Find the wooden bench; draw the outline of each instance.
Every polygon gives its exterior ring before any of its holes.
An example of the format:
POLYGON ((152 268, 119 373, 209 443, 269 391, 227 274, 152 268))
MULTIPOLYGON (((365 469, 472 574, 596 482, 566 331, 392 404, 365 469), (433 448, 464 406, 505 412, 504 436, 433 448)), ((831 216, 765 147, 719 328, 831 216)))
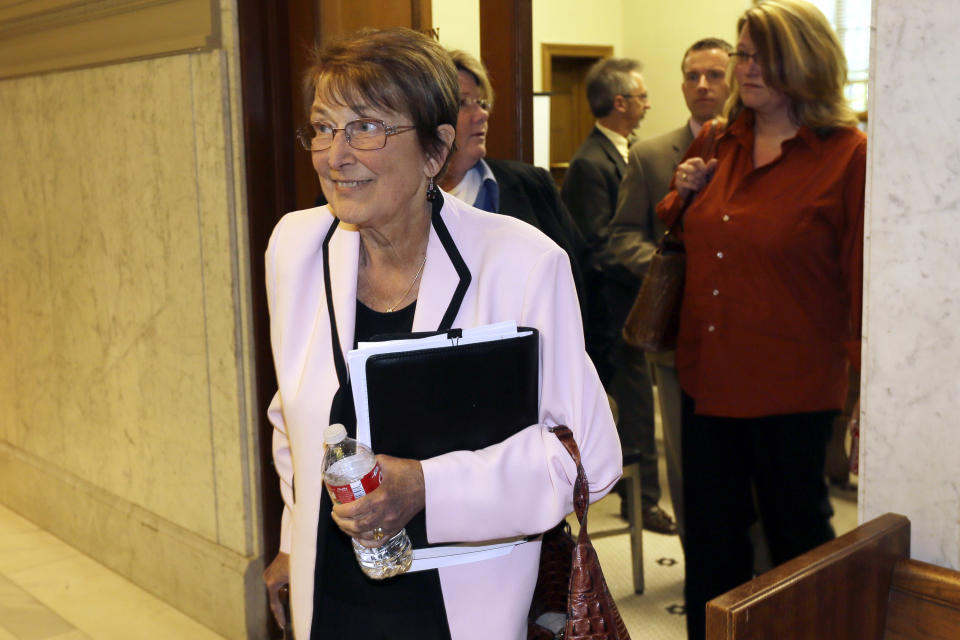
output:
POLYGON ((908 518, 894 514, 887 514, 860 526, 848 533, 764 574, 707 603, 707 640, 960 640, 960 572, 909 559, 910 525, 908 518))

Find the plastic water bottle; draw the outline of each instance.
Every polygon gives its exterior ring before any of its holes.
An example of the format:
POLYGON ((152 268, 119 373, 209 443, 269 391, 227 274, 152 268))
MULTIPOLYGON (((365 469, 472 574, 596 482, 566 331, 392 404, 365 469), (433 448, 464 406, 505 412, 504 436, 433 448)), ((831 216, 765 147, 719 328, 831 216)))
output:
MULTIPOLYGON (((346 430, 342 424, 334 424, 327 427, 324 433, 326 447, 323 478, 333 502, 338 503, 351 502, 364 496, 379 487, 381 480, 381 470, 371 449, 346 435, 346 430)), ((373 579, 383 579, 404 573, 412 564, 412 545, 404 528, 378 548, 369 548, 352 539, 353 548, 360 567, 364 574, 373 579)))

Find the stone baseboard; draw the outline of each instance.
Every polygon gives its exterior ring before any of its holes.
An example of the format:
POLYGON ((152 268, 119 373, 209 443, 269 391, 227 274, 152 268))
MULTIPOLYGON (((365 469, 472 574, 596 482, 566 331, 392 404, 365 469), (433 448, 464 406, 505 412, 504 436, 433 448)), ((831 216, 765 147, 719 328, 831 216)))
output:
POLYGON ((261 578, 264 558, 244 556, 201 537, 148 511, 4 442, 0 442, 0 502, 124 577, 225 637, 235 639, 262 638, 266 628, 265 593, 261 578))

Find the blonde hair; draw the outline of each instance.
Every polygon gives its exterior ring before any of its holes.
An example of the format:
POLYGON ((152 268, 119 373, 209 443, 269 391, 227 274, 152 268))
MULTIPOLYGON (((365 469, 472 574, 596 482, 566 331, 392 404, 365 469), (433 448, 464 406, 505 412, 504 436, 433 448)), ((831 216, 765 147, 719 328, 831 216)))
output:
MULTIPOLYGON (((765 84, 789 97, 792 118, 799 124, 819 130, 845 126, 856 126, 858 120, 843 94, 847 76, 847 65, 845 55, 837 37, 826 18, 815 6, 804 0, 762 0, 745 12, 736 25, 738 34, 746 27, 755 47, 765 84)), ((732 73, 730 97, 724 107, 723 115, 727 122, 733 122, 744 108, 736 75, 732 73)))
POLYGON ((494 92, 486 69, 482 62, 473 56, 466 52, 461 50, 452 50, 449 53, 457 70, 466 72, 471 76, 477 84, 481 92, 483 98, 491 105, 491 110, 494 100, 494 92))

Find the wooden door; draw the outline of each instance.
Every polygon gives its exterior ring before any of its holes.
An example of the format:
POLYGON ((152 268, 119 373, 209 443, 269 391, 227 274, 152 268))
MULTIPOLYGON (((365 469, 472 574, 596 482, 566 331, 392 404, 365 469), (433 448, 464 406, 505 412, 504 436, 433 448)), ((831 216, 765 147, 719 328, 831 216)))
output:
POLYGON ((319 43, 324 44, 362 28, 382 28, 400 26, 426 31, 431 28, 432 9, 431 0, 395 0, 388 2, 381 0, 318 0, 318 25, 319 43))
POLYGON ((551 109, 551 137, 550 158, 551 164, 567 163, 593 127, 594 120, 585 96, 585 74, 594 61, 586 58, 568 58, 564 57, 554 60, 552 72, 551 109))
POLYGON ((553 44, 542 44, 543 90, 550 93, 550 171, 560 186, 571 158, 594 126, 594 118, 587 103, 585 77, 591 66, 599 59, 611 57, 614 49, 608 46, 588 46, 553 44))
POLYGON ((532 0, 480 0, 481 59, 487 69, 496 97, 496 123, 489 130, 487 138, 487 155, 492 158, 516 160, 533 163, 533 141, 532 120, 533 102, 532 79, 532 0))

